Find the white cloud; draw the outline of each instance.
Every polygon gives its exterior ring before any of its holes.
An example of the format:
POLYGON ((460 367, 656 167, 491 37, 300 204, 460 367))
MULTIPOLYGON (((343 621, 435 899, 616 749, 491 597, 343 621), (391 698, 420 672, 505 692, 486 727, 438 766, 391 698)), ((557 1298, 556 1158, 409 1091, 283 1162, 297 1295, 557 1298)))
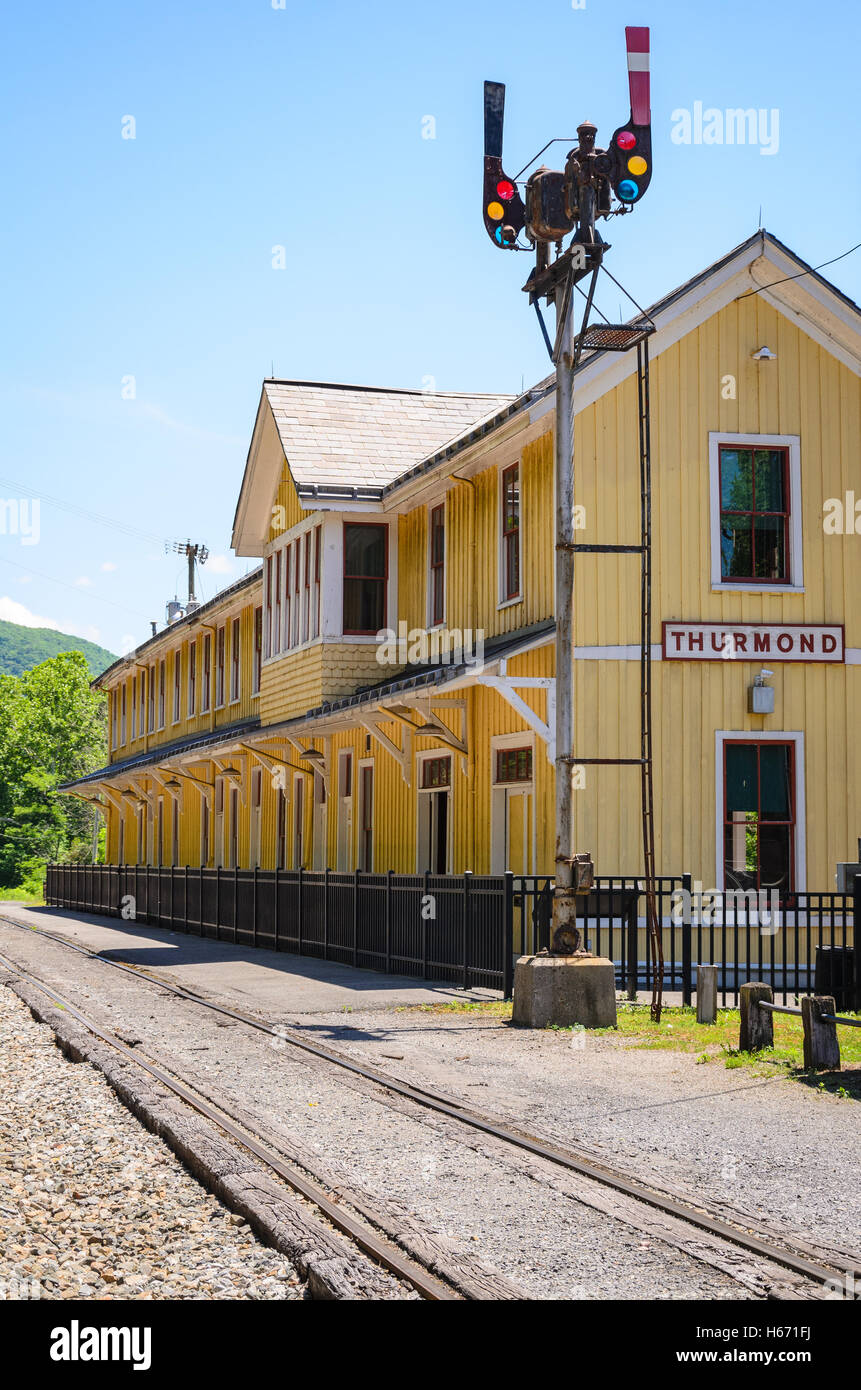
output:
POLYGON ((117 565, 111 561, 106 561, 101 564, 100 568, 102 572, 111 572, 117 570, 117 565))
POLYGON ((206 564, 206 568, 212 573, 224 575, 233 575, 235 566, 233 557, 225 555, 210 555, 206 564))
POLYGON ((0 619, 27 627, 51 629, 99 643, 101 635, 99 629, 93 625, 82 626, 70 620, 61 622, 51 618, 35 614, 22 604, 7 596, 0 596, 0 619))
POLYGON ((123 634, 120 640, 120 653, 124 655, 133 650, 139 645, 139 640, 134 634, 123 634))

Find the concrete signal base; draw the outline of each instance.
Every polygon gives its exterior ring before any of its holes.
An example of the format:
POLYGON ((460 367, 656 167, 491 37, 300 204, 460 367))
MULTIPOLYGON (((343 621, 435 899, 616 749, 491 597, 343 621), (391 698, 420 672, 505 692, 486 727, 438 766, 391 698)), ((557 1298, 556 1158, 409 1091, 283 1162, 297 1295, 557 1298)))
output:
POLYGON ((587 1028, 614 1027, 617 1021, 614 965, 610 960, 584 954, 558 955, 542 954, 522 957, 516 961, 513 996, 513 1024, 536 1028, 544 1028, 552 1024, 563 1026, 578 1024, 587 1028))

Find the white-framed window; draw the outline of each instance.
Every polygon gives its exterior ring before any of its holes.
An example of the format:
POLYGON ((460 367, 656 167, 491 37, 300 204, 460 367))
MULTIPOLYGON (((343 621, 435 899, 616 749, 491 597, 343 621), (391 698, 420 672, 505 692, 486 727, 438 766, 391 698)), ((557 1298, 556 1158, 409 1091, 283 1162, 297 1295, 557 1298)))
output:
POLYGON ((241 689, 241 650, 240 639, 241 621, 237 615, 231 622, 231 665, 230 688, 230 700, 233 704, 240 699, 241 689))
POLYGON ((801 476, 800 471, 800 438, 796 435, 743 434, 714 431, 709 433, 711 588, 716 591, 790 593, 803 592, 801 476))
POLYGON ((125 745, 127 732, 127 685, 124 681, 121 688, 121 712, 120 741, 121 745, 125 745))
POLYGON ((521 492, 522 473, 520 461, 500 470, 499 499, 499 608, 505 607, 522 599, 522 559, 521 492))
POLYGON ((446 613, 446 507, 444 501, 428 510, 428 607, 427 624, 429 628, 444 625, 446 613))
POLYGON ((173 687, 173 708, 172 723, 179 723, 181 710, 181 653, 182 649, 178 648, 174 653, 173 660, 173 672, 174 676, 173 687))
POLYGON ((158 713, 158 730, 164 729, 165 725, 166 687, 166 662, 163 658, 159 663, 158 713))
POLYGON ((742 731, 718 730, 715 734, 715 883, 716 889, 806 891, 806 837, 804 735, 802 731, 742 731))
POLYGON ((249 859, 250 867, 260 867, 260 837, 262 797, 262 769, 258 767, 252 770, 250 781, 250 796, 251 800, 249 832, 250 840, 250 852, 249 859))
POLYGON ((197 713, 197 639, 193 638, 189 643, 188 652, 188 675, 187 698, 187 717, 191 720, 197 713))
POLYGON ((358 765, 358 789, 359 793, 358 812, 357 855, 356 868, 364 873, 373 871, 374 827, 374 759, 361 759, 358 765))

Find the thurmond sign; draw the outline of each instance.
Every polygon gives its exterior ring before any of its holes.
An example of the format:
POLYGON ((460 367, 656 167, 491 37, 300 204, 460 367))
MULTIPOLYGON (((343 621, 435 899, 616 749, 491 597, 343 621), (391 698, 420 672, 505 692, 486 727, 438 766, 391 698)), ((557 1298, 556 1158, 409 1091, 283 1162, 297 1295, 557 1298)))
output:
POLYGON ((680 622, 664 621, 663 626, 663 660, 753 660, 844 663, 844 630, 842 625, 788 624, 728 624, 701 622, 680 622))

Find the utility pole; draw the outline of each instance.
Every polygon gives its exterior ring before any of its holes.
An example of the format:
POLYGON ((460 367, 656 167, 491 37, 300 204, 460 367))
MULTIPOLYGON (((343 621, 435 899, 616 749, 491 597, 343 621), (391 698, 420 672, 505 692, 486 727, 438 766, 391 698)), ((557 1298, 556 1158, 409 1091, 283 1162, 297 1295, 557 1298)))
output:
MULTIPOLYGON (((625 30, 631 112, 628 122, 614 131, 608 149, 596 148, 597 128, 589 121, 578 126, 578 143, 569 152, 563 173, 542 166, 529 175, 522 198, 516 183, 529 164, 511 179, 501 167, 505 85, 485 82, 484 223, 491 240, 503 250, 535 250, 536 265, 523 288, 535 308, 556 374, 555 445, 555 797, 556 839, 551 958, 589 955, 576 924, 576 897, 593 889, 594 871, 590 854, 574 853, 574 764, 637 765, 641 773, 646 902, 653 962, 653 1017, 660 1017, 663 963, 654 892, 654 831, 651 786, 650 618, 651 614, 650 523, 650 476, 647 336, 656 328, 642 311, 638 323, 589 324, 597 279, 608 244, 595 232, 596 219, 629 213, 646 192, 651 179, 649 30, 631 26, 625 30), (642 568, 641 675, 641 757, 585 758, 574 756, 575 555, 578 551, 640 555, 642 568), (574 378, 583 350, 628 352, 637 347, 641 501, 641 543, 575 543, 574 378), (573 297, 578 280, 591 276, 580 330, 574 330, 573 297), (552 345, 538 305, 541 299, 556 306, 556 336, 552 345), (574 233, 567 251, 562 250, 564 237, 574 233), (531 246, 519 242, 522 231, 531 246)), ((566 990, 562 975, 554 985, 530 983, 528 968, 538 958, 523 958, 515 974, 515 1019, 536 1026, 557 986, 566 990), (518 1003, 518 977, 524 984, 518 1003)), ((591 961, 610 973, 595 990, 604 997, 599 1009, 615 1018, 612 962, 591 961)), ((572 1021, 570 998, 557 1009, 555 1022, 572 1021)))

